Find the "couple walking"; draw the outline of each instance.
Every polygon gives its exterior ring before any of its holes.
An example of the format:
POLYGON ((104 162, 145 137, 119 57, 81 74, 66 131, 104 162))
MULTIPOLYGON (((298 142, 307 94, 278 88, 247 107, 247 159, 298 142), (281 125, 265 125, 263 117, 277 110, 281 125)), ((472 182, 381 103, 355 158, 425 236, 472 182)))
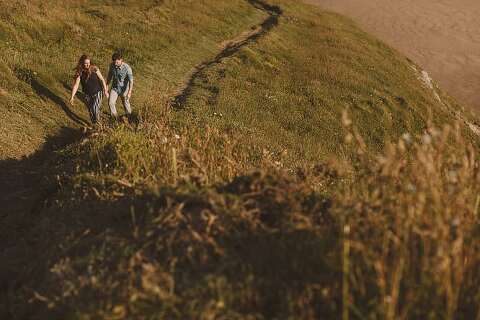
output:
POLYGON ((123 61, 122 53, 113 53, 112 60, 106 81, 97 66, 93 64, 91 59, 86 55, 82 55, 75 70, 74 83, 71 95, 70 103, 73 104, 75 96, 81 84, 92 123, 95 124, 99 122, 101 104, 104 94, 108 99, 111 115, 117 119, 116 100, 121 97, 127 116, 131 115, 130 99, 132 94, 133 86, 133 75, 131 67, 123 61), (109 89, 110 83, 112 88, 109 89))

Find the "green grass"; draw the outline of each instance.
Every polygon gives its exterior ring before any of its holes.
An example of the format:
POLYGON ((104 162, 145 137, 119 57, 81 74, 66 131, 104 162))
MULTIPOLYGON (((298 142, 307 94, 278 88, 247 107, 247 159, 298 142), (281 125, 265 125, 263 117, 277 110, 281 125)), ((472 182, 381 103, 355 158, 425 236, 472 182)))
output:
POLYGON ((434 97, 430 89, 423 86, 405 58, 376 39, 360 30, 350 21, 335 14, 323 12, 304 5, 294 4, 290 1, 273 1, 283 8, 284 14, 280 19, 280 25, 266 37, 242 50, 222 63, 206 70, 196 82, 194 91, 181 111, 174 115, 179 123, 186 122, 191 126, 212 126, 242 137, 245 142, 265 148, 274 153, 288 153, 287 161, 295 166, 313 161, 324 160, 334 155, 344 157, 346 150, 342 149, 344 133, 340 119, 344 110, 349 110, 351 116, 371 151, 378 152, 390 141, 396 141, 404 133, 418 134, 425 130, 429 119, 437 126, 452 121, 453 117, 434 97))
POLYGON ((1 158, 0 169, 9 184, 1 187, 3 209, 0 227, 1 258, 0 275, 0 318, 16 319, 336 319, 348 311, 351 319, 435 319, 474 318, 479 313, 476 286, 479 282, 478 213, 479 207, 478 140, 454 114, 466 112, 443 92, 441 105, 431 90, 424 86, 406 58, 357 28, 349 19, 289 0, 268 0, 282 9, 278 24, 222 59, 217 55, 236 39, 242 39, 270 17, 263 2, 238 0, 166 1, 100 1, 66 2, 19 1, 14 5, 0 0, 0 102, 6 111, 0 119, 5 138, 0 146, 1 158), (112 51, 124 48, 127 62, 135 69, 136 87, 132 102, 141 122, 137 124, 110 123, 84 135, 66 114, 71 111, 86 119, 86 112, 80 102, 66 111, 62 109, 75 60, 87 48, 104 71, 112 51), (170 101, 194 73, 184 104, 170 106, 170 101))
MULTIPOLYGON (((254 24, 265 15, 241 0, 226 3, 221 1, 203 2, 187 2, 167 1, 160 3, 152 1, 128 1, 120 5, 111 5, 108 1, 62 2, 51 2, 47 5, 40 2, 19 1, 16 5, 5 2, 1 4, 5 16, 1 24, 5 40, 0 43, 0 60, 2 67, 0 74, 0 101, 2 105, 1 128, 5 136, 0 145, 0 157, 5 158, 19 157, 31 153, 40 147, 46 136, 53 135, 63 125, 71 126, 75 125, 61 108, 62 101, 68 101, 68 88, 72 81, 72 70, 81 54, 90 53, 105 75, 113 51, 119 49, 125 51, 126 60, 131 64, 137 76, 137 84, 133 101, 138 112, 151 115, 163 113, 167 99, 182 82, 186 74, 198 63, 215 55, 221 42, 231 38, 254 24), (32 79, 38 82, 38 93, 31 85, 32 79)), ((88 117, 84 106, 79 102, 70 110, 87 121, 88 117)))

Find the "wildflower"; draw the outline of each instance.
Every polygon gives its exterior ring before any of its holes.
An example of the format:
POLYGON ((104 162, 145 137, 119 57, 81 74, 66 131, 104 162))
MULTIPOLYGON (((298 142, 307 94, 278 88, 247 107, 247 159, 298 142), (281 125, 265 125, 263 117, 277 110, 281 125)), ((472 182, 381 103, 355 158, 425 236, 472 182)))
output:
POLYGON ((457 176, 457 172, 455 170, 451 170, 447 173, 447 177, 448 181, 453 182, 451 183, 456 183, 458 181, 457 176))
POLYGON ((432 143, 432 139, 431 135, 427 133, 422 136, 422 143, 426 145, 428 145, 432 143))
POLYGON ((460 224, 461 223, 459 218, 456 217, 451 221, 451 225, 455 227, 458 227, 460 224))
POLYGON ((407 132, 406 134, 405 132, 402 136, 402 139, 408 144, 410 144, 412 142, 412 138, 411 134, 407 132))
POLYGON ((349 133, 345 136, 345 141, 348 145, 349 144, 353 141, 353 135, 349 133))
POLYGON ((348 127, 352 125, 352 121, 349 116, 347 112, 345 110, 342 114, 342 122, 345 127, 348 127))
POLYGON ((409 192, 414 193, 418 190, 417 189, 416 186, 410 183, 406 185, 406 187, 409 192))
POLYGON ((323 296, 324 297, 328 297, 329 293, 329 289, 327 288, 323 288, 321 292, 321 293, 323 296))

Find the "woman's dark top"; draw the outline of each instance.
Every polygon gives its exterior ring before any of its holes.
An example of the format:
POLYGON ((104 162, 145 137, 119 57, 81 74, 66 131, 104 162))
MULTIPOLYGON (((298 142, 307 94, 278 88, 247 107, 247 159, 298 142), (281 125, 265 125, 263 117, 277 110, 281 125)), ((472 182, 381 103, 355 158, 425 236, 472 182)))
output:
POLYGON ((103 90, 101 82, 96 73, 97 69, 97 68, 93 67, 91 70, 90 76, 88 76, 88 72, 83 72, 81 76, 81 82, 83 90, 84 93, 88 95, 92 96, 103 90))

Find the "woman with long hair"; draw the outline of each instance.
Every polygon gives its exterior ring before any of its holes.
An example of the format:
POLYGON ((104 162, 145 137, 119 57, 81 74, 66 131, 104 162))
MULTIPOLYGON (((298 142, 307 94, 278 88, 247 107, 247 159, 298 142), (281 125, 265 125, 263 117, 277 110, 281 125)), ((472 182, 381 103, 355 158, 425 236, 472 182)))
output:
POLYGON ((75 69, 74 83, 71 96, 70 103, 73 104, 75 96, 81 83, 83 91, 85 95, 86 104, 89 111, 92 123, 95 124, 99 122, 101 104, 104 95, 108 98, 109 95, 106 83, 98 67, 93 64, 89 56, 85 55, 82 55, 79 60, 76 68, 75 69))

